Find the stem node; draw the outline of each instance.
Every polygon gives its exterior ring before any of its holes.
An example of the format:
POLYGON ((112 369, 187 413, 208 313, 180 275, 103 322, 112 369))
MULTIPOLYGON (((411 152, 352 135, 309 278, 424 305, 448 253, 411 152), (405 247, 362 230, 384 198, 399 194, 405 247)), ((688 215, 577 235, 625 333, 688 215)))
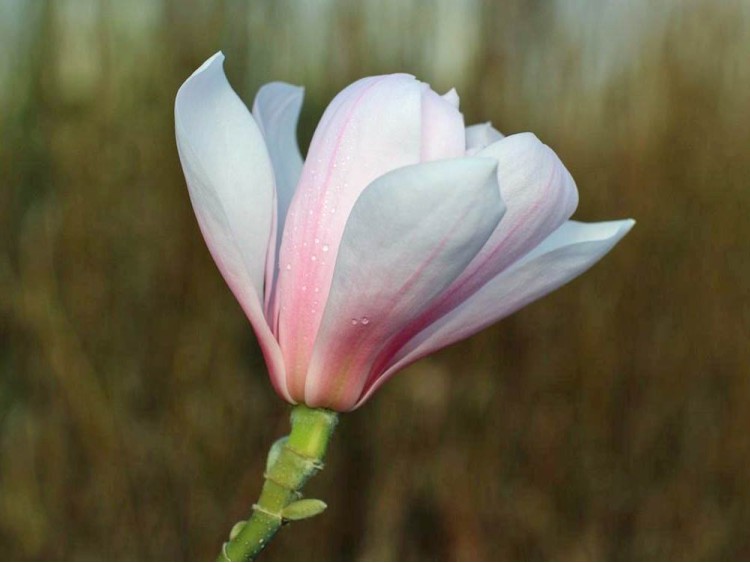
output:
POLYGON ((299 500, 302 496, 300 490, 309 479, 325 467, 322 462, 331 436, 338 420, 338 413, 329 410, 298 405, 293 408, 291 415, 292 430, 289 436, 275 442, 269 453, 262 491, 257 503, 252 506, 253 513, 246 522, 239 522, 231 529, 229 541, 223 544, 218 561, 252 561, 264 549, 282 525, 292 520, 308 518, 317 515, 325 509, 325 503, 318 500, 299 500), (285 508, 288 514, 285 518, 285 508))

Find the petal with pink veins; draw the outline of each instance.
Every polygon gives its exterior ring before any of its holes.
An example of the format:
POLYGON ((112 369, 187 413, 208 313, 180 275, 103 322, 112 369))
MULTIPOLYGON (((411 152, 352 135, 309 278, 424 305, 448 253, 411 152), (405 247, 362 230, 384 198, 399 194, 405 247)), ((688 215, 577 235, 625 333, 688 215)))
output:
POLYGON ((570 218, 578 205, 578 193, 574 180, 556 154, 531 133, 523 133, 507 137, 488 146, 480 151, 477 156, 497 158, 498 162, 498 173, 501 195, 507 206, 507 215, 459 281, 475 278, 484 283, 531 250, 570 218))
POLYGON ((511 135, 479 151, 476 156, 495 158, 498 162, 498 180, 502 198, 508 209, 502 221, 485 245, 462 274, 446 292, 441 301, 439 315, 453 308, 510 265, 534 248, 559 227, 573 214, 578 202, 578 192, 571 176, 555 153, 530 133, 511 135))
POLYGON ((317 338, 305 386, 304 402, 312 406, 323 406, 342 411, 351 409, 357 401, 378 353, 398 332, 398 328, 420 314, 460 273, 484 244, 505 212, 497 186, 495 161, 486 157, 437 161, 403 168, 379 178, 363 192, 353 209, 345 230, 336 263, 331 291, 317 338))
POLYGON ((395 169, 420 162, 427 129, 432 134, 430 156, 436 158, 455 156, 454 147, 464 143, 464 129, 455 125, 461 114, 446 100, 424 102, 428 88, 409 75, 396 74, 362 79, 345 89, 330 104, 314 134, 296 192, 290 205, 280 251, 277 294, 280 306, 277 334, 284 354, 290 392, 295 396, 303 396, 305 376, 315 338, 329 293, 334 264, 347 220, 356 200, 365 188, 377 178, 395 169), (424 103, 430 105, 428 123, 423 118, 424 103), (443 141, 442 135, 455 135, 460 138, 456 141, 443 141))
MULTIPOLYGON (((494 158, 498 163, 498 181, 502 198, 507 208, 505 216, 482 249, 462 273, 428 310, 405 326, 401 327, 399 342, 406 342, 460 304, 491 279, 537 245, 564 222, 571 215, 577 204, 577 191, 572 178, 553 151, 539 141, 534 135, 527 133, 507 137, 482 150, 476 155, 494 158)), ((383 351, 379 364, 386 362, 397 350, 383 351)))

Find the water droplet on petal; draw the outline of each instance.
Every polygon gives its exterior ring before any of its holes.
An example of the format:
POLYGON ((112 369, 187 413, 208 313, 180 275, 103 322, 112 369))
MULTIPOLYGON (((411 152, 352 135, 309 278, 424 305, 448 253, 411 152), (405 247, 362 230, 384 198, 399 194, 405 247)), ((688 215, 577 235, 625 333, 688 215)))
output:
POLYGON ((356 319, 351 319, 351 323, 354 327, 355 326, 359 324, 359 321, 356 319))
POLYGON ((326 244, 322 246, 322 251, 324 252, 328 252, 329 249, 329 245, 326 244))
POLYGON ((292 267, 291 264, 287 264, 286 266, 286 270, 291 270, 292 267))
POLYGON ((366 325, 370 323, 370 319, 367 317, 362 317, 361 321, 362 325, 366 325))
POLYGON ((311 259, 312 261, 316 261, 317 259, 318 258, 314 255, 311 255, 311 259))

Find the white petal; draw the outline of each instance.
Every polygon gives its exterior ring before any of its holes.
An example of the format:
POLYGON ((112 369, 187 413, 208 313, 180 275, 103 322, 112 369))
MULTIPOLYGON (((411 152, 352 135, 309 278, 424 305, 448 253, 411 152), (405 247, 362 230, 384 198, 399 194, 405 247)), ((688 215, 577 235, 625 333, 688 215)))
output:
POLYGON ((466 338, 510 315, 526 305, 558 288, 587 270, 607 253, 634 225, 634 220, 623 220, 588 224, 571 221, 566 222, 533 251, 493 279, 465 302, 419 334, 402 349, 397 358, 381 378, 365 391, 357 406, 363 402, 392 375, 407 365, 437 350, 466 338))
POLYGON ((444 96, 439 96, 424 83, 424 90, 422 94, 421 115, 422 140, 421 155, 421 162, 444 159, 461 157, 465 155, 465 128, 463 116, 457 109, 459 101, 454 89, 444 96))
POLYGON ((286 396, 286 390, 279 388, 276 373, 283 372, 278 346, 263 315, 262 304, 265 263, 271 233, 274 184, 270 160, 262 137, 248 110, 231 88, 223 72, 223 54, 217 53, 203 64, 179 89, 175 103, 175 117, 177 144, 191 199, 200 227, 210 251, 222 274, 254 327, 271 370, 273 381, 280 393, 286 396))
POLYGON ((305 403, 347 410, 354 405, 371 371, 385 368, 391 355, 400 349, 399 330, 415 318, 455 279, 485 242, 501 218, 504 209, 496 182, 496 163, 491 159, 474 158, 437 161, 399 169, 376 180, 360 196, 347 223, 336 262, 330 294, 316 342, 305 389, 305 403))
POLYGON ((455 88, 453 88, 445 94, 441 96, 444 100, 451 104, 455 109, 458 109, 460 104, 460 99, 458 94, 455 88))
POLYGON ((473 125, 466 128, 466 150, 468 154, 473 154, 491 144, 504 138, 504 135, 495 129, 489 121, 485 123, 473 125))
POLYGON ((258 92, 254 101, 252 113, 265 140, 273 166, 276 183, 276 244, 269 249, 266 285, 266 299, 270 300, 278 271, 276 259, 283 234, 287 211, 299 179, 303 163, 297 139, 297 126, 304 95, 304 88, 280 82, 265 84, 258 92))
POLYGON ((279 82, 265 84, 258 92, 254 101, 252 113, 265 140, 271 159, 276 177, 276 186, 279 193, 279 200, 286 200, 285 210, 287 209, 301 172, 303 161, 298 143, 296 131, 305 90, 301 87, 279 82), (284 192, 283 198, 280 192, 284 192))

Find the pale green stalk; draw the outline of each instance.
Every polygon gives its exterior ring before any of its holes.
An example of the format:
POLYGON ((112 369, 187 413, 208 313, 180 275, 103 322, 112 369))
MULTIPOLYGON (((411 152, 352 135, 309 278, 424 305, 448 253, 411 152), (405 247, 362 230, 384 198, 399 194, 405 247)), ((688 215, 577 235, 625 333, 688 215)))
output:
POLYGON ((277 441, 271 449, 264 477, 265 481, 258 501, 253 507, 253 513, 247 522, 239 522, 232 530, 229 541, 225 543, 217 561, 251 561, 265 548, 281 526, 287 522, 310 517, 322 512, 326 505, 321 501, 310 499, 301 500, 301 489, 307 481, 323 467, 323 461, 329 441, 338 420, 338 413, 327 409, 319 409, 298 405, 293 408, 291 415, 291 432, 289 436, 277 441))

